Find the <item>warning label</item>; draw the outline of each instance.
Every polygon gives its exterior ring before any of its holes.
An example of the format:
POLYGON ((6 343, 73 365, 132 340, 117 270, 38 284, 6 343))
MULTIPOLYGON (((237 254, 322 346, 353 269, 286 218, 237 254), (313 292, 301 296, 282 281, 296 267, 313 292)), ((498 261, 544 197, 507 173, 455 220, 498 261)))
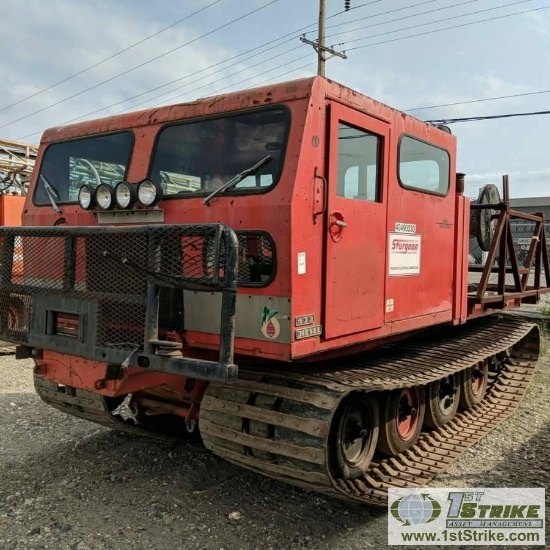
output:
POLYGON ((388 252, 389 262, 389 276, 407 276, 420 274, 421 242, 421 235, 409 235, 401 233, 389 233, 389 248, 388 252))

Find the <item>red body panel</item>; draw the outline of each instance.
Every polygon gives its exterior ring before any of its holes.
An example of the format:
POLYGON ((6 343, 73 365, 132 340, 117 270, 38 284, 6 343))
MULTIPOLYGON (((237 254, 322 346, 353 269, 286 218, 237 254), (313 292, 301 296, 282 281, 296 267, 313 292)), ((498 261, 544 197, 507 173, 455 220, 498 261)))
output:
MULTIPOLYGON (((24 225, 97 225, 96 213, 83 211, 78 205, 64 205, 62 214, 56 214, 50 206, 34 206, 32 196, 45 147, 52 142, 129 128, 134 134, 135 144, 127 178, 130 183, 136 183, 147 177, 152 153, 158 132, 168 122, 283 103, 290 110, 291 122, 282 177, 276 186, 266 193, 244 196, 219 195, 206 207, 201 196, 159 202, 166 224, 222 222, 236 230, 260 230, 268 232, 275 240, 277 252, 277 274, 267 287, 238 289, 241 295, 265 297, 265 306, 272 300, 290 300, 290 315, 280 320, 287 339, 253 338, 237 334, 234 347, 237 354, 287 361, 296 360, 324 352, 341 352, 377 345, 391 336, 439 323, 464 322, 465 314, 468 231, 468 202, 456 194, 454 181, 456 150, 455 137, 445 132, 325 79, 313 78, 166 107, 48 130, 43 137, 23 218, 24 225), (360 201, 339 197, 336 192, 337 130, 340 121, 383 138, 381 157, 381 193, 379 202, 360 201), (403 188, 398 181, 398 150, 400 137, 405 134, 445 149, 450 157, 450 190, 442 197, 403 188), (389 276, 388 254, 396 224, 413 224, 422 247, 420 273, 410 276, 389 276), (299 333, 297 317, 313 316, 313 321, 305 326, 320 327, 320 334, 299 333), (333 233, 335 215, 347 224, 336 242, 333 233)), ((215 332, 187 331, 185 339, 191 347, 215 349, 219 340, 215 332)), ((246 316, 260 323, 261 309, 240 304, 236 316, 246 316)))

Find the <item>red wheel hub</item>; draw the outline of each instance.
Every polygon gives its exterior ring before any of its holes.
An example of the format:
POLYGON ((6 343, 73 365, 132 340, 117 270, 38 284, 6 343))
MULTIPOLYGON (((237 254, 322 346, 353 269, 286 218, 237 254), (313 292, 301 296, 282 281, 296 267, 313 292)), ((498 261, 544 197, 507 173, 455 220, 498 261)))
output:
POLYGON ((415 433, 418 423, 419 416, 418 412, 420 405, 420 399, 418 393, 419 390, 414 388, 406 388, 402 390, 398 403, 398 409, 396 418, 397 424, 397 431, 401 439, 405 441, 412 437, 415 433))

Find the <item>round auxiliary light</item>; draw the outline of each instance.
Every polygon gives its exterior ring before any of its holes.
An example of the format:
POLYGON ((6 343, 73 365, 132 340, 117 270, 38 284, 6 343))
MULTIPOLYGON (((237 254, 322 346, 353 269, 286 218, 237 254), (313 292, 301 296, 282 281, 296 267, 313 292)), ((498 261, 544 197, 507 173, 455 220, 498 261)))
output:
POLYGON ((93 188, 89 185, 84 184, 80 188, 78 194, 78 201, 82 209, 89 210, 94 206, 95 202, 95 198, 93 188))
POLYGON ((115 202, 114 191, 112 187, 105 184, 100 184, 96 189, 95 196, 96 202, 99 208, 103 210, 108 210, 114 207, 115 202))
POLYGON ((138 189, 138 198, 141 204, 145 206, 153 206, 159 202, 162 197, 162 190, 161 186, 154 181, 149 179, 145 179, 139 184, 138 189))
POLYGON ((115 194, 116 202, 119 207, 123 209, 129 208, 133 206, 137 199, 137 195, 136 186, 124 181, 121 181, 116 185, 115 190, 115 194))

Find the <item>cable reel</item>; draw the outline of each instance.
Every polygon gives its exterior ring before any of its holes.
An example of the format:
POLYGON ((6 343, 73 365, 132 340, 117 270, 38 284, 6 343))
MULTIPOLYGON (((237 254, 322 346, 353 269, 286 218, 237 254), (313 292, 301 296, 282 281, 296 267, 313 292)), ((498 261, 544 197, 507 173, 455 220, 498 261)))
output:
MULTIPOLYGON (((488 252, 490 248, 494 235, 498 219, 499 210, 490 208, 472 209, 470 220, 470 236, 475 237, 482 251, 488 252)), ((498 205, 501 201, 500 194, 497 186, 493 184, 487 184, 480 189, 478 198, 472 202, 472 204, 491 205, 498 205)))

